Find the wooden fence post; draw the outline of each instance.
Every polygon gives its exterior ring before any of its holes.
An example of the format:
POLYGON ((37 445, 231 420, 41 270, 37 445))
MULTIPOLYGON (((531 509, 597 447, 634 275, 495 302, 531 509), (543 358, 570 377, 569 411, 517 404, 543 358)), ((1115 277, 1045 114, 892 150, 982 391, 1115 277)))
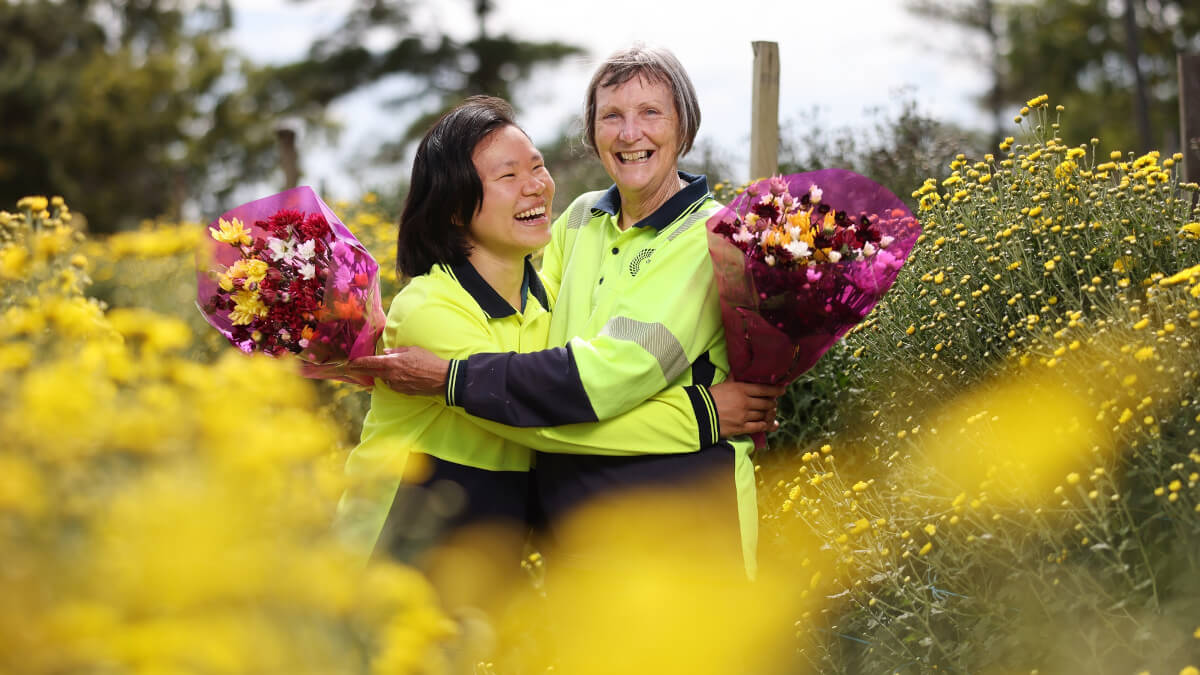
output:
POLYGON ((778 44, 774 42, 754 41, 752 45, 754 56, 751 133, 750 180, 755 180, 773 175, 778 172, 779 127, 778 119, 779 103, 779 84, 780 70, 778 44))
MULTIPOLYGON (((1177 58, 1179 77, 1180 127, 1181 150, 1184 156, 1183 179, 1187 182, 1200 183, 1200 53, 1180 53, 1177 58)), ((1194 210, 1200 193, 1193 193, 1192 205, 1194 210)))
POLYGON ((296 146, 296 132, 292 129, 285 126, 279 126, 276 130, 277 143, 280 156, 281 167, 284 173, 284 189, 291 189, 298 185, 300 172, 298 154, 296 146))

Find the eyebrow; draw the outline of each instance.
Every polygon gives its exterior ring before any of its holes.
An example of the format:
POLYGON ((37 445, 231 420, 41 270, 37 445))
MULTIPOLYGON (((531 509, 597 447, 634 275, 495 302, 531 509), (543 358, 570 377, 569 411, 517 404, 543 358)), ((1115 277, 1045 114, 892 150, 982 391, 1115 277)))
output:
MULTIPOLYGON (((520 164, 520 160, 514 159, 510 159, 495 165, 495 169, 502 169, 516 166, 520 164)), ((536 152, 530 156, 530 159, 536 162, 545 162, 544 157, 540 152, 536 152)))

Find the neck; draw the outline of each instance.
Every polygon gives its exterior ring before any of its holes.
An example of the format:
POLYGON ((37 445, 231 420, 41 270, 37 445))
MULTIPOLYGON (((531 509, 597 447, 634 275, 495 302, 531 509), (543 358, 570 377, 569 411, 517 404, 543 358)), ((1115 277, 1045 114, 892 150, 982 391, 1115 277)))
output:
POLYGON ((476 245, 468 255, 468 259, 479 274, 491 287, 515 309, 521 310, 521 289, 524 278, 524 257, 502 256, 476 245))
POLYGON ((648 187, 644 192, 636 193, 628 193, 621 191, 620 228, 625 230, 653 213, 686 186, 686 182, 678 176, 677 170, 672 170, 668 178, 655 187, 648 187))

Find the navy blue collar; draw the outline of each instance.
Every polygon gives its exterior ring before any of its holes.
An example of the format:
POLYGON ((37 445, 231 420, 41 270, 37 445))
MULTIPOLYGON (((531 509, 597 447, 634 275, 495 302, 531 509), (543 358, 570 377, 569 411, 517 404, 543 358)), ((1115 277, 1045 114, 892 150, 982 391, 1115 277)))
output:
MULTIPOLYGON (((504 318, 515 314, 516 310, 489 285, 468 260, 460 265, 448 266, 457 281, 471 296, 490 319, 504 318)), ((524 274, 521 290, 521 312, 525 310, 528 295, 532 294, 541 304, 544 309, 550 309, 545 290, 539 277, 533 267, 528 255, 524 261, 524 274)))
MULTIPOLYGON (((694 205, 709 195, 706 176, 690 174, 679 170, 677 175, 688 184, 670 198, 650 215, 635 224, 634 227, 647 227, 660 231, 683 215, 694 205)), ((617 186, 613 185, 597 202, 593 208, 593 212, 602 212, 616 217, 620 209, 621 199, 617 186)))

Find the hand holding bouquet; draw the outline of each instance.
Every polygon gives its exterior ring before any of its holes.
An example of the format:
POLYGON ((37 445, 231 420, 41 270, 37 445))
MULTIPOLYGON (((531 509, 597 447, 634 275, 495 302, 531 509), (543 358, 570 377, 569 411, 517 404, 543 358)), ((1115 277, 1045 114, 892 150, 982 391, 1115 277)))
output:
POLYGON ((379 291, 378 266, 369 253, 309 187, 299 187, 239 206, 218 218, 209 229, 210 236, 201 250, 197 303, 208 322, 244 353, 259 352, 275 355, 294 353, 304 361, 302 372, 309 377, 340 380, 370 386, 371 382, 347 375, 341 368, 352 358, 372 354, 385 322, 379 291))
POLYGON ((759 180, 708 221, 710 254, 714 264, 733 377, 739 381, 785 385, 812 367, 831 346, 869 313, 894 281, 921 231, 906 205, 885 188, 860 175, 838 168, 759 180))

